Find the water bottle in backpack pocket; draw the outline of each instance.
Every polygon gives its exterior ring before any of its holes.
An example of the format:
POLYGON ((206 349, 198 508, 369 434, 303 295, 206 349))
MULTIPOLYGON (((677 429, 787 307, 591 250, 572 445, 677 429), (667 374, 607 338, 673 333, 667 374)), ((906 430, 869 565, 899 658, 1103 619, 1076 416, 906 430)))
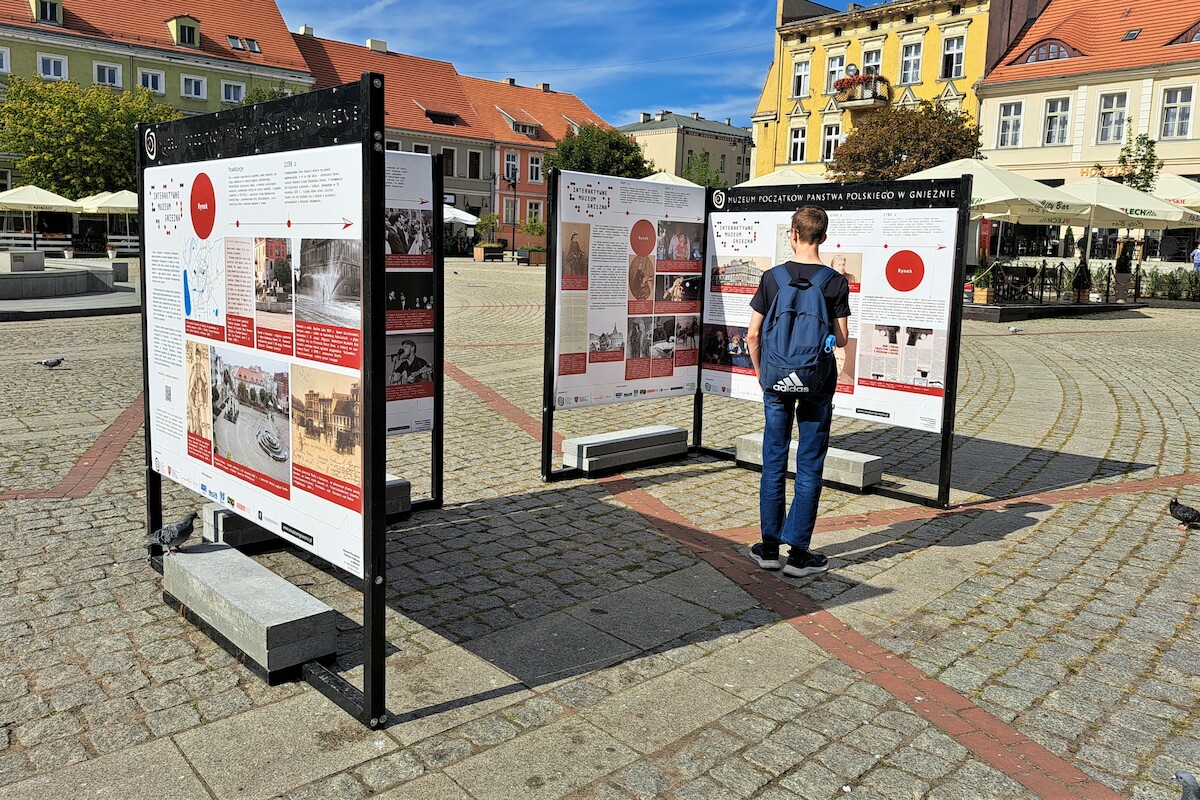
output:
POLYGON ((829 267, 823 267, 811 279, 799 278, 793 283, 785 265, 779 265, 770 270, 778 289, 763 321, 759 381, 762 389, 783 394, 820 394, 828 391, 833 372, 834 353, 829 339, 833 338, 831 322, 823 291, 825 286, 837 273, 829 267))

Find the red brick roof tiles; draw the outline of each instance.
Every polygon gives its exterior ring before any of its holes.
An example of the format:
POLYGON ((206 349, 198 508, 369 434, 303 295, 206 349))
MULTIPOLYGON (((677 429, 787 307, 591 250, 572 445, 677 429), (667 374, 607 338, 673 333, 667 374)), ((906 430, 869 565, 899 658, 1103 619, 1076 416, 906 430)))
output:
POLYGON ((605 128, 611 127, 574 94, 544 90, 540 88, 515 85, 467 76, 460 76, 461 83, 469 98, 497 141, 552 148, 575 125, 590 123, 605 128), (537 126, 537 134, 532 136, 515 132, 505 113, 518 122, 537 126))
POLYGON ((295 44, 274 0, 188 0, 187 5, 173 6, 170 1, 152 4, 143 0, 62 0, 62 27, 35 22, 28 0, 0 0, 0 25, 54 33, 69 33, 95 40, 157 48, 181 54, 189 53, 238 62, 308 72, 305 62, 295 44), (166 21, 181 16, 190 16, 199 21, 199 48, 175 45, 166 21), (257 40, 261 53, 232 49, 227 36, 257 40))
POLYGON ((1195 0, 1162 0, 1150 3, 1136 3, 1131 0, 1053 0, 1046 9, 981 83, 988 85, 1041 78, 1046 78, 1142 67, 1200 59, 1200 43, 1170 44, 1200 20, 1200 7, 1195 0), (1030 63, 1012 63, 1024 59, 1033 46, 1048 39, 1061 40, 1084 55, 1071 58, 1030 63), (1127 33, 1140 28, 1136 39, 1122 41, 1127 33))
POLYGON ((384 75, 385 123, 388 127, 445 135, 490 139, 491 135, 464 92, 452 63, 396 53, 375 51, 362 46, 297 34, 292 37, 307 62, 319 89, 359 81, 362 72, 376 72, 384 75), (425 113, 426 109, 434 113, 457 116, 454 126, 433 123, 425 113))

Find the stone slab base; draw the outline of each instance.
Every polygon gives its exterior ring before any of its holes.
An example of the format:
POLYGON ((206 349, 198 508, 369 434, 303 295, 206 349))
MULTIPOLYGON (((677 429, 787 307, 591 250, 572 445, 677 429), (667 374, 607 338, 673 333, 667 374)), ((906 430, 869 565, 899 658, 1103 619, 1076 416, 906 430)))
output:
MULTIPOLYGON (((863 493, 882 481, 883 463, 882 457, 836 448, 829 448, 823 468, 823 481, 863 493)), ((762 469, 762 444, 763 434, 759 432, 738 437, 736 444, 736 462, 742 465, 762 469)), ((788 458, 788 474, 794 477, 794 466, 798 442, 791 441, 788 458)))

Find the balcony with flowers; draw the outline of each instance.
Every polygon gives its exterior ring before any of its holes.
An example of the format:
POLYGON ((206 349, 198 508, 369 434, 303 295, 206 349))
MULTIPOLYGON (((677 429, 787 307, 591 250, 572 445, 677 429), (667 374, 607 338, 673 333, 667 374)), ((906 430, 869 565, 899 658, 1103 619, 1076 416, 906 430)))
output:
POLYGON ((835 98, 840 108, 852 110, 884 107, 890 102, 892 97, 892 87, 887 79, 880 75, 858 73, 840 78, 834 82, 835 98))

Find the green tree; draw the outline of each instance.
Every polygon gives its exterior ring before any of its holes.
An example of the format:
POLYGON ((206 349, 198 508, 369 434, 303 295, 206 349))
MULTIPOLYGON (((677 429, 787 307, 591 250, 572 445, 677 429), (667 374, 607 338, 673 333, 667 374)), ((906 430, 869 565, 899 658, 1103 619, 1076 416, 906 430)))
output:
POLYGON ((278 281, 281 287, 289 293, 291 292, 292 274, 291 264, 289 258, 275 259, 273 267, 274 280, 278 281))
POLYGON ((1114 179, 1140 191, 1151 192, 1165 161, 1156 157, 1156 141, 1146 134, 1139 134, 1135 137, 1131 126, 1126 141, 1119 155, 1118 164, 1122 169, 1122 174, 1114 179))
POLYGON ((240 380, 237 384, 237 397, 242 403, 246 403, 250 402, 249 391, 245 383, 240 380))
POLYGON ((698 154, 693 152, 688 158, 681 177, 699 185, 710 188, 716 188, 725 186, 725 182, 720 173, 717 169, 712 168, 710 161, 710 155, 706 149, 698 154))
POLYGON ((157 103, 149 92, 141 87, 119 92, 98 84, 83 88, 70 81, 49 81, 10 76, 6 96, 0 107, 0 152, 20 153, 14 168, 27 182, 56 193, 75 198, 100 192, 136 188, 135 140, 133 125, 138 122, 162 122, 178 118, 181 113, 167 105, 157 103))
POLYGON ((557 143, 556 148, 548 153, 545 159, 545 167, 630 178, 642 178, 654 173, 653 163, 646 159, 639 145, 626 135, 614 129, 603 128, 589 123, 580 126, 578 133, 568 130, 566 136, 557 143))
POLYGON ((981 144, 981 129, 965 112, 948 108, 938 103, 923 101, 915 108, 889 106, 867 114, 847 137, 837 150, 829 171, 838 181, 888 181, 957 159, 974 157, 981 144))
POLYGON ((272 86, 255 85, 245 93, 241 102, 234 105, 238 106, 247 106, 292 96, 297 91, 286 87, 282 83, 272 86))

